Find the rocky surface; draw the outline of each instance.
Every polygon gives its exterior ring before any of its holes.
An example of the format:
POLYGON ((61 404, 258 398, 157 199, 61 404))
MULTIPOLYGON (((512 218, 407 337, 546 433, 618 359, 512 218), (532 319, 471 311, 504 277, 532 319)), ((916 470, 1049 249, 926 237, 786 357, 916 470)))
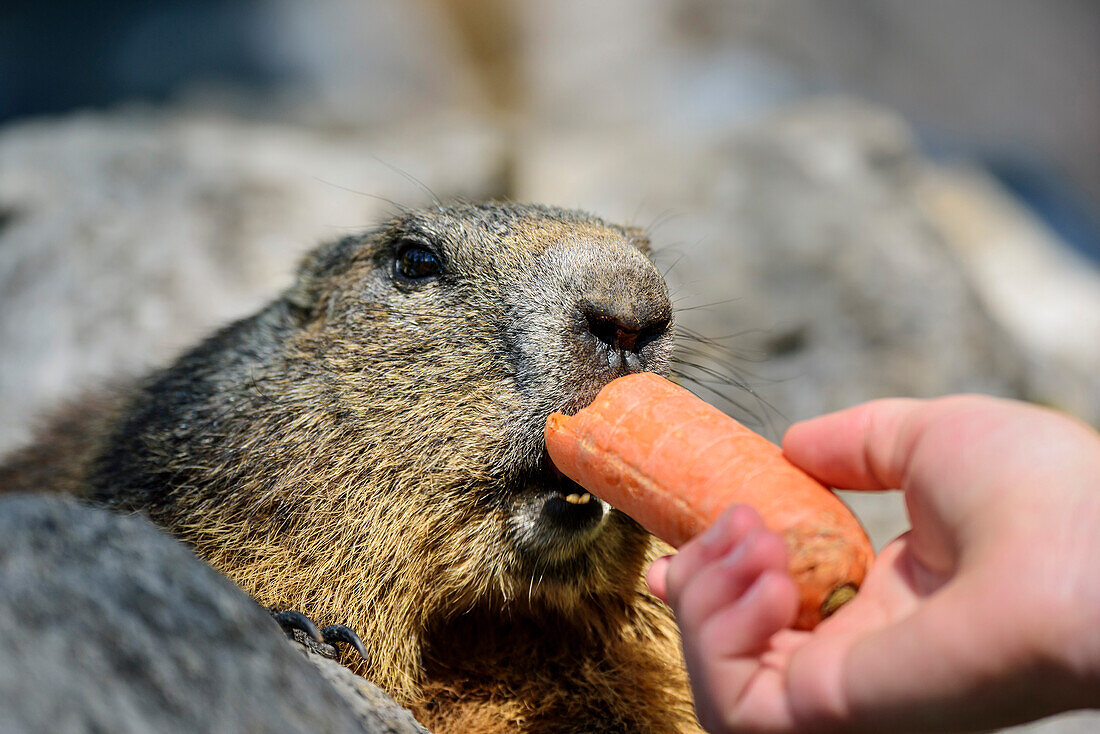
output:
POLYGON ((351 672, 288 641, 267 613, 238 588, 140 517, 123 517, 60 498, 17 496, 0 499, 0 731, 13 734, 103 732, 144 734, 148 732, 331 732, 397 734, 425 732, 408 713, 351 672))

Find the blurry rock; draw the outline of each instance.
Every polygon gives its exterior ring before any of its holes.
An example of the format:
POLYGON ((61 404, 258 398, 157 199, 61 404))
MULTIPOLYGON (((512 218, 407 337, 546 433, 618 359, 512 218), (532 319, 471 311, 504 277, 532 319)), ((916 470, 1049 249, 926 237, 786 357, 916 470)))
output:
MULTIPOLYGON (((533 139, 527 168, 520 173, 521 197, 571 204, 580 202, 612 218, 626 218, 644 226, 664 218, 653 229, 676 294, 679 322, 729 348, 726 356, 709 345, 695 345, 714 357, 704 365, 738 371, 774 409, 783 423, 885 395, 927 396, 969 390, 1030 397, 1023 350, 988 313, 955 254, 919 206, 915 190, 927 163, 917 155, 906 127, 891 114, 842 100, 802 106, 731 133, 719 143, 673 151, 641 139, 620 139, 616 146, 547 137, 533 139), (577 177, 578 160, 596 148, 602 150, 577 177)), ((684 372, 712 385, 712 378, 685 365, 684 372)))
MULTIPOLYGON (((597 3, 569 0, 548 3, 535 0, 519 0, 523 26, 523 67, 529 80, 525 110, 533 121, 569 129, 604 130, 613 134, 640 129, 669 141, 685 137, 707 137, 735 122, 744 122, 805 91, 805 83, 742 39, 716 36, 712 18, 704 16, 702 4, 691 0, 613 0, 597 3)), ((719 2, 735 20, 728 23, 742 30, 752 25, 750 20, 772 5, 767 3, 719 2)))
POLYGON ((1036 154, 1055 165, 1100 204, 1100 86, 1096 83, 1100 51, 1100 4, 1090 0, 1037 3, 1032 0, 927 0, 761 2, 757 0, 606 0, 602 2, 518 0, 526 38, 524 48, 532 119, 589 128, 642 128, 657 136, 704 137, 813 91, 847 92, 895 109, 924 127, 940 144, 947 142, 971 155, 1036 154))
MULTIPOLYGON (((1046 402, 1100 424, 1100 372, 1074 369, 1052 349, 1040 358, 1029 339, 989 300, 988 273, 972 270, 954 231, 928 209, 943 172, 918 154, 906 125, 893 114, 850 100, 810 102, 729 133, 719 142, 685 141, 675 148, 639 131, 611 135, 532 133, 524 146, 528 152, 517 172, 517 197, 586 208, 651 229, 661 267, 668 272, 684 346, 677 369, 695 392, 778 440, 790 422, 874 398, 896 395, 918 397, 973 391, 1046 402)), ((848 496, 879 547, 907 527, 900 498, 848 496)), ((1084 355, 1096 347, 1097 337, 1072 327, 1092 322, 1083 314, 1059 333, 1062 352, 1084 355)), ((1069 296, 1056 288, 1043 290, 1044 300, 1069 296)))
POLYGON ((424 732, 409 713, 342 667, 316 656, 316 666, 296 652, 263 608, 180 545, 139 517, 122 517, 59 498, 19 496, 0 499, 0 731, 8 733, 111 731, 118 734, 156 732, 335 732, 389 734, 424 732))
POLYGON ((1038 399, 1061 409, 1081 412, 1081 406, 1093 406, 1084 416, 1099 424, 1100 382, 1096 376, 1100 358, 1100 268, 1062 243, 1054 233, 1004 191, 998 183, 980 170, 954 167, 927 171, 917 192, 921 206, 959 258, 976 289, 994 317, 1007 328, 1027 354, 1030 392, 1038 399))
POLYGON ((0 134, 0 374, 0 454, 28 437, 29 420, 85 387, 156 366, 219 325, 250 312, 290 282, 298 257, 320 242, 372 226, 402 205, 424 204, 435 195, 479 198, 497 191, 502 149, 491 131, 465 118, 405 123, 391 131, 335 133, 210 117, 147 113, 133 110, 8 126, 0 134))
MULTIPOLYGON (((278 94, 260 98, 263 113, 301 122, 362 128, 365 124, 386 126, 435 118, 458 111, 480 114, 490 101, 461 37, 443 10, 428 2, 388 2, 384 0, 322 0, 306 3, 283 0, 265 0, 265 22, 252 29, 271 56, 291 73, 278 94)), ((230 98, 226 107, 240 109, 230 98)))

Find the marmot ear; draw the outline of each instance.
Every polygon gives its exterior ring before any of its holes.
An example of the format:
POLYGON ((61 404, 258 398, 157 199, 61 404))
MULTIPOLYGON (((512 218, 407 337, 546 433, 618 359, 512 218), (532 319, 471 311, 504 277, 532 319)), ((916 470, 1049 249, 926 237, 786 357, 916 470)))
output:
POLYGON ((319 289, 316 284, 316 279, 306 272, 304 266, 300 271, 294 283, 284 294, 285 301, 298 318, 304 322, 312 315, 316 307, 319 289))
POLYGON ((285 292, 284 297, 289 306, 304 320, 314 316, 323 297, 325 281, 338 274, 350 263, 352 253, 362 246, 363 236, 352 236, 335 241, 323 244, 306 255, 300 262, 296 279, 293 285, 285 292))

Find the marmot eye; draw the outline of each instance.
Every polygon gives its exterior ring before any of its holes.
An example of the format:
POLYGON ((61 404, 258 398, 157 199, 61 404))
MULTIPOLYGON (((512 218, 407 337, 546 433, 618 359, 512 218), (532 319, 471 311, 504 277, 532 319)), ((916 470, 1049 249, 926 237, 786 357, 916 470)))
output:
POLYGON ((404 243, 398 251, 394 267, 396 275, 406 281, 422 281, 438 275, 441 270, 441 265, 435 254, 425 246, 417 243, 404 243))

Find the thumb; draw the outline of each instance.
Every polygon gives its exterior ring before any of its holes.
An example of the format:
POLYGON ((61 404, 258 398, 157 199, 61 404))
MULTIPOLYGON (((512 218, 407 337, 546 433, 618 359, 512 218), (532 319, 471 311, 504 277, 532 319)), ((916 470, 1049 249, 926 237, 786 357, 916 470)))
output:
POLYGON ((905 475, 910 451, 925 424, 922 418, 928 402, 910 399, 884 399, 870 402, 791 425, 783 440, 782 449, 788 459, 826 485, 844 489, 867 490, 899 489, 905 475))

